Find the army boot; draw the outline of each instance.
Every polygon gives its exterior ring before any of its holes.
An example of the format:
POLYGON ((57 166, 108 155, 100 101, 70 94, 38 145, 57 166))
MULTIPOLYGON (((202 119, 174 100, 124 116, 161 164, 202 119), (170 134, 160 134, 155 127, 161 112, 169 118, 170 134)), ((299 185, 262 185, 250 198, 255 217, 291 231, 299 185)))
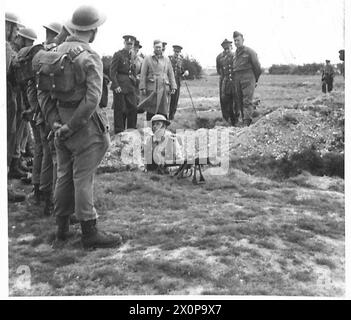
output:
POLYGON ((30 196, 30 201, 35 205, 40 205, 41 199, 42 194, 39 188, 40 185, 38 184, 34 184, 33 187, 33 191, 30 196))
MULTIPOLYGON (((45 191, 44 193, 43 191, 43 196, 45 204, 44 206, 43 215, 47 217, 52 215, 54 205, 53 204, 52 193, 47 191, 45 191)), ((69 222, 69 219, 68 220, 69 222)))
POLYGON ((58 249, 62 248, 65 244, 66 240, 73 237, 76 233, 74 232, 69 231, 69 216, 61 216, 56 218, 57 230, 56 229, 55 239, 52 245, 53 249, 58 249))
POLYGON ((19 168, 19 159, 17 158, 12 158, 12 159, 9 172, 9 178, 17 179, 26 178, 27 178, 27 173, 23 171, 19 168))
POLYGON ((14 203, 17 202, 21 202, 25 201, 26 197, 25 194, 21 193, 15 192, 12 187, 8 187, 8 202, 14 203))
POLYGON ((85 249, 94 248, 110 248, 119 246, 122 242, 122 239, 120 235, 109 235, 97 230, 96 219, 92 219, 94 220, 82 221, 81 220, 82 240, 82 244, 85 249))

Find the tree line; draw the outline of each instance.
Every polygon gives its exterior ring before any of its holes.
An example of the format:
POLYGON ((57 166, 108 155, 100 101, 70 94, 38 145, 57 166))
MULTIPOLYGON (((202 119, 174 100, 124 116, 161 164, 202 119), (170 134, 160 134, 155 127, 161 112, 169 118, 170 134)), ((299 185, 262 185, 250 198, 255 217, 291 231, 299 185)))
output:
MULTIPOLYGON (((288 64, 290 65, 282 64, 273 64, 268 70, 269 74, 276 75, 281 75, 285 74, 294 75, 313 75, 321 73, 324 67, 324 63, 313 63, 309 64, 298 65, 288 64)), ((337 69, 341 72, 343 66, 342 62, 337 64, 337 69)))

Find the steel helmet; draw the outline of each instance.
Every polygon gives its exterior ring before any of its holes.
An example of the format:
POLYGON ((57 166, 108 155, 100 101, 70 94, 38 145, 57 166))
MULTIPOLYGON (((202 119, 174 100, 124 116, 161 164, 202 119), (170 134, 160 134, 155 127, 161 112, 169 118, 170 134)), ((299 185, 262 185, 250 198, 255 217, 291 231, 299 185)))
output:
POLYGON ((22 36, 22 37, 30 40, 34 40, 33 41, 37 39, 37 36, 34 30, 29 28, 23 28, 18 31, 18 35, 22 36))
POLYGON ((51 23, 44 25, 43 26, 43 27, 52 31, 58 34, 61 32, 62 26, 60 23, 56 22, 51 22, 51 23))
POLYGON ((91 6, 83 5, 74 11, 73 16, 72 14, 72 19, 66 23, 66 26, 72 29, 82 31, 87 31, 92 30, 98 27, 104 23, 106 19, 105 15, 98 12, 95 8, 91 6))
POLYGON ((5 15, 5 21, 11 22, 18 25, 20 27, 24 27, 24 25, 20 23, 20 21, 18 17, 18 16, 13 13, 9 12, 6 12, 5 15))
POLYGON ((151 123, 153 123, 155 121, 162 121, 166 123, 168 125, 170 125, 170 121, 167 119, 166 118, 164 115, 160 114, 158 114, 154 115, 151 119, 151 123))

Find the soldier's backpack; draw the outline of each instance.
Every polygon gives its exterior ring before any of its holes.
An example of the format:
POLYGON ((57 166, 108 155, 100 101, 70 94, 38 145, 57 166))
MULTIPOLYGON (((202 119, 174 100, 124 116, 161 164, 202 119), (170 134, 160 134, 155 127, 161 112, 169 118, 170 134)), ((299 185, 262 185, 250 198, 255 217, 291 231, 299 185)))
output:
POLYGON ((32 66, 32 62, 33 58, 38 52, 44 48, 41 44, 23 48, 19 51, 17 55, 13 61, 13 68, 15 76, 15 79, 18 84, 22 85, 26 83, 30 80, 35 78, 35 73, 32 66))
POLYGON ((33 68, 36 72, 36 84, 38 90, 48 91, 55 93, 66 93, 71 92, 77 87, 77 69, 80 68, 75 62, 76 57, 86 50, 80 46, 65 52, 39 51, 33 59, 33 68))

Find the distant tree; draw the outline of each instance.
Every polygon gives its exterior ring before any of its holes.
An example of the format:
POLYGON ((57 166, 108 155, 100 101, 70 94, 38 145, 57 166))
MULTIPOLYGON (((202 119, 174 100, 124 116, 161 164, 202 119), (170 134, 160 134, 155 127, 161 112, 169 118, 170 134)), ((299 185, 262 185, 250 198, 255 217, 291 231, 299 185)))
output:
POLYGON ((189 56, 185 56, 183 60, 183 65, 184 69, 189 71, 189 76, 186 78, 192 80, 201 78, 202 74, 202 67, 199 62, 195 59, 193 58, 189 58, 189 56))
POLYGON ((314 75, 321 71, 323 69, 324 65, 325 64, 319 63, 310 63, 312 64, 296 65, 286 65, 282 64, 278 65, 272 65, 269 69, 269 73, 278 75, 281 74, 305 75, 314 75))

